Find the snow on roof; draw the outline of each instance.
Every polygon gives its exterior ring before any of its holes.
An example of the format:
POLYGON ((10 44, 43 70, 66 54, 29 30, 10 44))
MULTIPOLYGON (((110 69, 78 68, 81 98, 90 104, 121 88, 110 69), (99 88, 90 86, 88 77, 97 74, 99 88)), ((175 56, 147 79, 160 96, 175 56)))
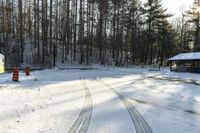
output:
POLYGON ((172 61, 185 60, 200 60, 200 52, 194 52, 190 53, 185 53, 177 55, 169 59, 168 60, 168 61, 172 61))
POLYGON ((0 53, 0 59, 3 59, 4 57, 5 56, 0 53))

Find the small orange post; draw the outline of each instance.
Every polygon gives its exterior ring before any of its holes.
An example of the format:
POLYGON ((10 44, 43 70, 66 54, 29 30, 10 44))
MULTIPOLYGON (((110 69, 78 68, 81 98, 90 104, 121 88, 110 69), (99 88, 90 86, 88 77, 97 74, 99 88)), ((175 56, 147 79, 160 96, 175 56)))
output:
POLYGON ((25 75, 30 76, 30 67, 26 67, 26 71, 25 69, 26 73, 27 74, 25 75))
POLYGON ((14 67, 13 70, 13 76, 12 80, 18 82, 19 80, 19 71, 18 67, 14 67))

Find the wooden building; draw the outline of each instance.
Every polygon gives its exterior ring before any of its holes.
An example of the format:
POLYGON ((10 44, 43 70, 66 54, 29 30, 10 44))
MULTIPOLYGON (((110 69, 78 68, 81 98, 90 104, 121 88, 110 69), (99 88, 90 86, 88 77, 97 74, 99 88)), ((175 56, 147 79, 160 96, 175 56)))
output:
POLYGON ((170 62, 170 69, 171 71, 180 72, 185 72, 200 73, 200 52, 195 52, 191 53, 185 53, 177 55, 167 60, 170 62))

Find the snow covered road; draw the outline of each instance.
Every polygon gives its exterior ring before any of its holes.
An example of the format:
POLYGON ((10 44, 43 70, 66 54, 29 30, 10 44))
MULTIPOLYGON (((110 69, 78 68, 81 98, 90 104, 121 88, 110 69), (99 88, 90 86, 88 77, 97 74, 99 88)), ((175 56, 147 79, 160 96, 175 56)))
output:
POLYGON ((77 132, 84 133, 159 133, 199 133, 200 129, 200 90, 198 75, 191 74, 187 74, 187 77, 183 77, 180 73, 175 76, 171 73, 161 72, 150 72, 145 69, 112 69, 110 70, 88 70, 84 71, 78 70, 69 71, 63 70, 46 70, 33 72, 30 77, 26 77, 23 73, 20 73, 20 83, 15 83, 11 81, 11 74, 0 75, 0 133, 67 133, 65 132, 73 133, 77 132), (172 80, 176 78, 182 78, 182 80, 172 80), (193 81, 191 82, 182 82, 185 81, 193 81), (192 78, 188 79, 189 75, 192 78), (194 80, 197 84, 193 83, 194 80))

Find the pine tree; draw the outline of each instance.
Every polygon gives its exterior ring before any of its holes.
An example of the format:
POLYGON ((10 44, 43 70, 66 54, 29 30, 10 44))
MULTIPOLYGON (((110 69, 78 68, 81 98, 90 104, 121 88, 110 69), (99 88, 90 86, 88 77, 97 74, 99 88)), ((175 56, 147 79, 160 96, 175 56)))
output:
POLYGON ((195 25, 194 42, 194 51, 200 51, 200 0, 195 0, 193 3, 192 8, 188 11, 186 11, 186 13, 190 18, 189 22, 193 23, 195 25))
POLYGON ((168 58, 178 51, 176 51, 177 44, 174 42, 176 42, 175 37, 176 37, 176 33, 174 29, 173 29, 171 24, 165 19, 163 19, 163 20, 156 24, 158 28, 157 31, 157 63, 161 64, 159 65, 164 65, 164 60, 165 62, 166 58, 168 58))
POLYGON ((155 31, 156 33, 155 28, 156 30, 155 24, 157 21, 170 17, 171 17, 171 15, 166 13, 167 9, 163 9, 161 2, 161 0, 148 0, 148 2, 144 4, 144 8, 142 8, 142 10, 146 19, 145 23, 147 27, 148 39, 147 41, 146 52, 145 62, 148 63, 148 61, 151 65, 153 62, 153 54, 154 56, 153 49, 153 44, 154 44, 156 40, 155 31))

